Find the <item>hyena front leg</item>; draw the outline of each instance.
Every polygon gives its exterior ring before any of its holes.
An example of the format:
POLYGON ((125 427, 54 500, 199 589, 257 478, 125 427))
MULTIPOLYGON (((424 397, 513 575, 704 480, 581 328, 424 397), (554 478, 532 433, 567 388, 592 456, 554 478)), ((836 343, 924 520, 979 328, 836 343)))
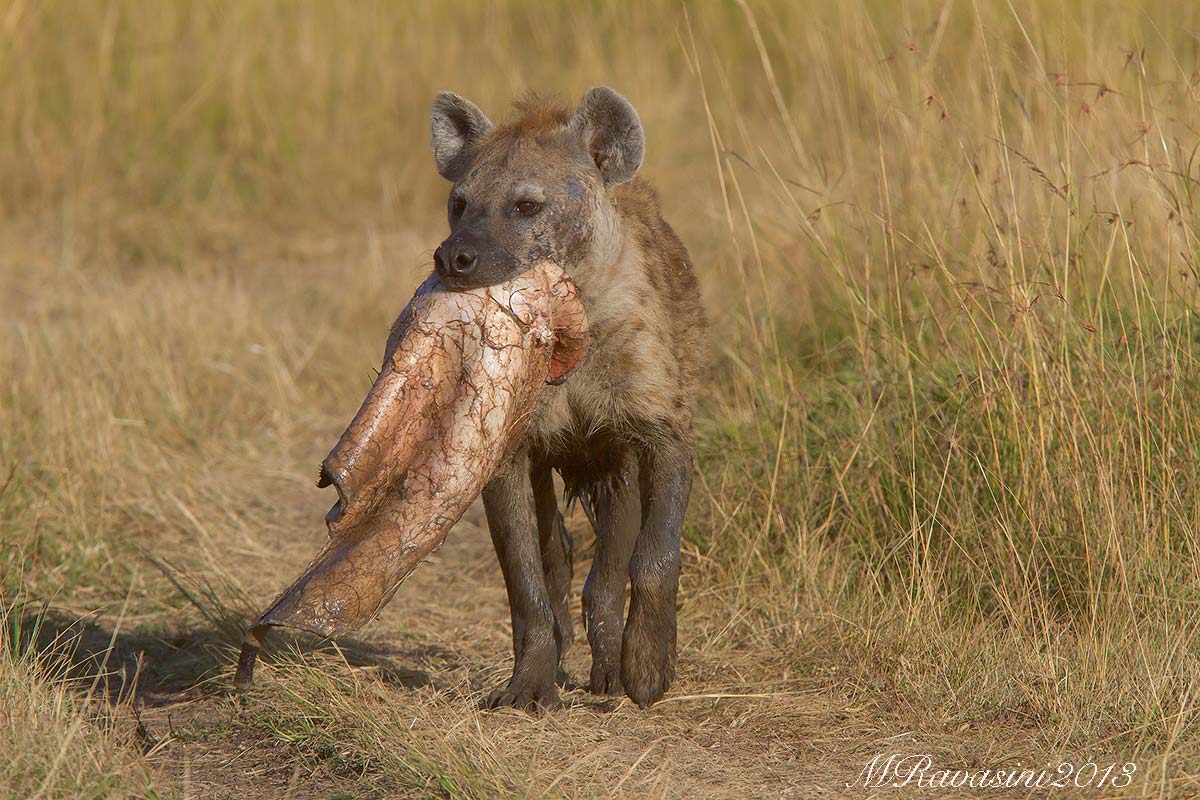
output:
POLYGON ((624 458, 615 476, 603 485, 595 487, 595 519, 597 539, 596 552, 583 592, 584 621, 592 654, 592 663, 589 686, 591 692, 604 695, 620 695, 623 691, 620 677, 622 640, 630 560, 641 524, 641 507, 636 456, 629 452, 624 458))
POLYGON ((534 461, 531 470, 531 479, 535 503, 541 560, 547 593, 555 618, 555 636, 560 661, 567 653, 573 641, 574 633, 568 601, 568 597, 573 571, 572 543, 559 508, 551 469, 548 465, 534 461))
POLYGON ((555 621, 543 574, 538 539, 528 453, 524 451, 515 455, 489 482, 483 490, 483 498, 490 532, 504 576, 511 611, 515 662, 513 674, 507 685, 492 692, 483 705, 489 708, 508 706, 533 710, 558 705, 558 690, 554 680, 559 652, 554 633, 555 621))
POLYGON ((623 640, 621 668, 621 678, 626 693, 642 708, 662 698, 673 679, 676 648, 676 599, 680 568, 680 536, 691 486, 692 452, 681 444, 675 448, 648 447, 643 450, 639 466, 643 520, 629 567, 631 586, 630 610, 623 640))

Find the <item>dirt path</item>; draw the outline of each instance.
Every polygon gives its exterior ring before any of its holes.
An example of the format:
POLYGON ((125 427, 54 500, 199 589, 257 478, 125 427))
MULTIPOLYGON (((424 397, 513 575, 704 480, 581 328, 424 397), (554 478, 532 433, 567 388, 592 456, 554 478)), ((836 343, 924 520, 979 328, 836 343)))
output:
MULTIPOLYGON (((724 622, 690 615, 684 594, 677 680, 666 700, 643 712, 626 699, 599 698, 583 690, 591 660, 579 615, 579 591, 588 568, 592 536, 580 514, 569 523, 576 541, 574 608, 577 639, 567 658, 562 708, 538 718, 516 711, 480 712, 477 705, 486 692, 507 679, 512 664, 509 615, 502 581, 478 502, 452 532, 445 546, 418 569, 379 618, 311 674, 351 674, 360 680, 348 689, 324 687, 321 691, 346 699, 353 714, 387 713, 404 735, 468 742, 465 751, 516 768, 527 784, 517 790, 522 796, 719 798, 778 797, 874 797, 877 793, 852 784, 867 761, 880 752, 930 752, 947 765, 1012 761, 1022 748, 1018 732, 943 730, 934 719, 920 731, 840 697, 836 676, 776 675, 761 666, 750 675, 773 675, 773 682, 741 676, 737 664, 777 662, 767 643, 746 645, 747 652, 708 653, 703 645, 724 622), (361 709, 355 687, 364 687, 361 709)), ((208 661, 212 681, 198 683, 187 665, 220 638, 203 628, 164 644, 133 629, 123 633, 116 658, 131 663, 143 652, 140 722, 151 765, 186 798, 263 798, 394 797, 393 793, 371 791, 372 773, 351 742, 343 748, 335 730, 319 757, 297 746, 301 738, 319 739, 325 720, 314 713, 316 731, 305 731, 303 719, 286 730, 264 728, 264 710, 278 699, 280 682, 271 665, 260 669, 257 689, 244 699, 229 693, 233 662, 208 661)), ((320 545, 327 494, 309 490, 280 502, 289 519, 206 568, 224 573, 263 604, 296 575, 320 545)), ((166 546, 167 551, 203 575, 203 543, 183 541, 166 546)), ((400 796, 426 797, 420 790, 400 796)))
MULTIPOLYGON (((862 762, 853 753, 871 740, 859 719, 848 727, 845 707, 822 691, 783 690, 713 681, 722 669, 683 642, 677 682, 666 702, 641 712, 630 701, 599 698, 584 691, 590 656, 579 618, 578 595, 588 564, 585 556, 576 563, 576 642, 565 662, 569 679, 562 692, 563 708, 538 719, 519 712, 480 713, 475 706, 486 689, 505 681, 512 664, 507 600, 478 503, 453 531, 446 545, 416 572, 378 620, 364 631, 363 640, 385 659, 361 668, 385 679, 397 705, 420 704, 449 730, 472 728, 500 758, 529 759, 529 774, 547 777, 546 785, 528 787, 531 794, 556 791, 587 796, 748 797, 839 796, 862 762), (757 697, 704 697, 711 694, 762 695, 757 697)), ((228 726, 237 703, 223 694, 205 694, 184 687, 152 696, 140 718, 153 745, 151 762, 178 783, 184 796, 211 798, 256 796, 297 797, 354 796, 355 786, 290 761, 277 741, 262 741, 228 726)), ((255 587, 270 587, 264 597, 291 579, 321 542, 317 531, 310 542, 262 542, 285 556, 247 559, 236 577, 255 587)), ((576 539, 591 540, 575 521, 576 539)))

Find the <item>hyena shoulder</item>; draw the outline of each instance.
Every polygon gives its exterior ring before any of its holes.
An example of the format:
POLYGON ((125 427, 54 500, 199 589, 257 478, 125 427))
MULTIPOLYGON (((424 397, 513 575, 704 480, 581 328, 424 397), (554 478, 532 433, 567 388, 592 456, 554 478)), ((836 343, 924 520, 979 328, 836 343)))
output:
POLYGON ((663 219, 657 193, 647 182, 636 179, 617 188, 613 193, 618 212, 636 244, 639 256, 638 265, 644 280, 639 302, 658 320, 658 330, 664 334, 657 344, 669 352, 659 354, 675 365, 676 374, 671 378, 680 397, 690 400, 698 387, 706 361, 707 347, 707 323, 703 309, 698 281, 686 248, 669 224, 663 219))
POLYGON ((539 426, 546 438, 560 440, 555 450, 605 434, 621 439, 646 441, 665 433, 690 440, 692 407, 705 362, 706 328, 698 284, 685 247, 661 216, 656 193, 648 184, 636 179, 615 189, 611 196, 619 218, 620 241, 614 260, 601 266, 581 288, 592 333, 592 349, 581 368, 561 387, 547 393, 539 426))

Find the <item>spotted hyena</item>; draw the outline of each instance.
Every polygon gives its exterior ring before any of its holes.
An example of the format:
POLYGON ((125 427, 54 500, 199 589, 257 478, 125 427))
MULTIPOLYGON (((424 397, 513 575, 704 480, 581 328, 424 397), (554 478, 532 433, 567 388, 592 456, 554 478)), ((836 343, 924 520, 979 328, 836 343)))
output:
POLYGON ((577 283, 588 315, 594 346, 564 385, 547 387, 526 439, 483 490, 490 531, 505 578, 512 616, 515 666, 511 679, 487 698, 486 706, 549 707, 557 702, 556 670, 574 635, 567 600, 572 571, 571 548, 558 505, 551 472, 558 470, 570 495, 583 501, 598 535, 595 557, 583 591, 584 622, 592 652, 590 690, 602 694, 626 693, 642 707, 661 699, 674 675, 681 528, 690 490, 693 452, 692 404, 704 364, 705 321, 696 280, 686 249, 661 215, 655 190, 635 176, 644 158, 644 132, 637 112, 625 98, 606 86, 589 90, 576 110, 535 95, 516 102, 511 120, 494 126, 475 104, 452 93, 439 93, 433 107, 431 144, 437 168, 453 184, 448 201, 450 234, 435 253, 436 270, 449 288, 469 288, 505 281, 545 258, 561 264, 577 283), (631 590, 627 620, 625 614, 627 580, 631 590))

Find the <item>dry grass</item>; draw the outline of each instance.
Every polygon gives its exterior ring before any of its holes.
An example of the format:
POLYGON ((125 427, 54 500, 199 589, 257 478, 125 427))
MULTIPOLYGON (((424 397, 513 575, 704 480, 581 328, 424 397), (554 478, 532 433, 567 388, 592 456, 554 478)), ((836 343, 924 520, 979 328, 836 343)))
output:
POLYGON ((837 794, 887 737, 909 730, 949 760, 1092 758, 1139 763, 1139 796, 1196 795, 1200 674, 1200 472, 1198 272, 1200 221, 1200 8, 1186 2, 1094 3, 734 3, 432 4, 7 3, 0 4, 0 583, 6 648, 0 668, 6 751, 30 754, 0 768, 0 796, 112 796, 178 792, 254 772, 284 792, 466 796, 771 794, 821 783, 837 794), (580 691, 572 708, 544 720, 474 713, 472 703, 506 670, 503 593, 478 535, 424 570, 370 635, 400 649, 358 665, 302 642, 265 665, 263 692, 243 708, 224 697, 235 624, 288 579, 319 542, 324 496, 309 487, 314 466, 362 398, 389 322, 421 277, 442 229, 444 190, 425 148, 428 101, 440 87, 464 92, 492 114, 529 86, 574 97, 598 81, 618 86, 638 105, 649 133, 647 172, 698 265, 715 331, 713 390, 704 400, 697 486, 687 533, 680 686, 660 712, 597 711, 580 691), (99 611, 101 635, 121 617, 121 635, 71 657, 21 635, 27 601, 48 601, 65 617, 99 611), (92 692, 73 678, 106 653, 126 666, 140 652, 151 743, 124 734, 130 694, 92 692), (392 662, 423 672, 431 683, 383 679, 392 662), (147 550, 174 563, 185 594, 143 556, 147 550), (682 699, 713 692, 766 697, 682 699))
POLYGON ((73 675, 65 666, 64 654, 72 648, 68 637, 42 637, 45 608, 30 609, 25 603, 5 604, 0 616, 0 708, 4 723, 0 728, 0 749, 6 754, 0 787, 6 797, 39 797, 102 798, 136 793, 143 796, 155 797, 148 769, 141 763, 135 726, 104 712, 94 701, 108 666, 101 663, 98 677, 73 675))

